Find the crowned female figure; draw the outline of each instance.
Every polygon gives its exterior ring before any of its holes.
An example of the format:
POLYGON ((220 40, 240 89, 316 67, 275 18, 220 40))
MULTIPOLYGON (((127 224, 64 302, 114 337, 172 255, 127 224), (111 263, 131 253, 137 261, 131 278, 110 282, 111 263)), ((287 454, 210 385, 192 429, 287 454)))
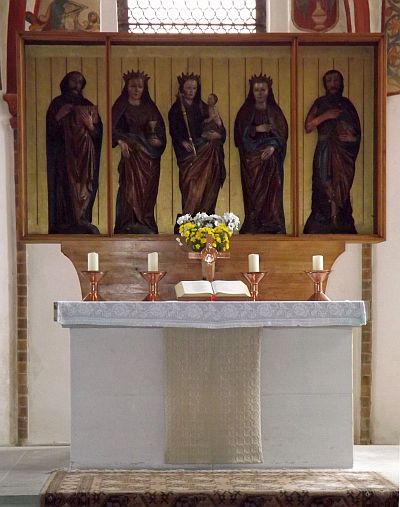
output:
POLYGON ((164 121, 156 105, 150 97, 148 89, 149 76, 139 70, 135 73, 133 70, 123 75, 125 83, 124 88, 112 107, 112 137, 113 147, 119 145, 121 152, 121 157, 118 168, 119 176, 119 184, 116 207, 116 218, 114 232, 118 234, 147 234, 158 233, 158 229, 154 215, 154 209, 158 191, 160 172, 160 159, 166 145, 166 137, 164 121))
POLYGON ((240 233, 285 233, 285 221, 283 205, 283 193, 284 163, 288 134, 288 126, 284 114, 275 100, 272 88, 272 79, 261 73, 257 76, 253 75, 249 81, 250 85, 248 96, 236 116, 234 129, 235 143, 239 149, 242 187, 244 203, 245 217, 240 233))
POLYGON ((182 73, 178 78, 179 90, 177 97, 168 114, 170 131, 179 169, 179 184, 182 200, 182 214, 189 213, 193 215, 201 211, 210 214, 214 214, 219 190, 223 185, 226 175, 224 160, 223 144, 226 138, 226 132, 222 121, 212 129, 204 129, 205 121, 209 116, 209 106, 201 100, 201 87, 199 75, 182 73))

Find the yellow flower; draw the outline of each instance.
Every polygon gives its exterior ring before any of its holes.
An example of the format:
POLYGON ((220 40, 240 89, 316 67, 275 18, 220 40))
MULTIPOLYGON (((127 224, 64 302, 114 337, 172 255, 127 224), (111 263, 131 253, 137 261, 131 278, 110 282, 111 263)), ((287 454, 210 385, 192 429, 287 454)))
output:
POLYGON ((195 251, 200 251, 204 248, 207 241, 207 237, 211 235, 212 246, 220 252, 226 252, 229 248, 229 239, 232 235, 232 232, 226 224, 222 223, 213 227, 208 225, 199 227, 191 220, 180 225, 179 232, 188 246, 195 251))

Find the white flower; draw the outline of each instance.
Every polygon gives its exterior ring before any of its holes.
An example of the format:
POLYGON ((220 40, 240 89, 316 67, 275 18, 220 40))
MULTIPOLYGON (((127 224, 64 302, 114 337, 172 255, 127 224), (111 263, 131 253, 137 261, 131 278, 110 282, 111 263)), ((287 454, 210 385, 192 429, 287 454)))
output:
POLYGON ((232 232, 239 229, 240 222, 238 217, 234 213, 230 212, 225 212, 222 216, 215 214, 209 215, 204 212, 199 212, 193 217, 189 214, 185 214, 177 219, 177 224, 180 225, 191 222, 198 228, 204 227, 208 227, 213 228, 219 226, 217 225, 225 224, 230 230, 232 232))
POLYGON ((223 215, 223 219, 228 228, 233 232, 234 230, 238 230, 239 229, 240 221, 239 219, 234 213, 230 212, 225 212, 223 215))
POLYGON ((224 219, 219 215, 215 214, 211 215, 209 217, 211 224, 212 227, 214 227, 224 223, 224 219))
POLYGON ((178 225, 182 225, 183 223, 190 222, 193 220, 192 216, 189 214, 185 214, 177 219, 177 223, 178 225))
POLYGON ((206 212, 198 212, 193 218, 193 220, 196 226, 199 227, 203 227, 209 217, 206 212))

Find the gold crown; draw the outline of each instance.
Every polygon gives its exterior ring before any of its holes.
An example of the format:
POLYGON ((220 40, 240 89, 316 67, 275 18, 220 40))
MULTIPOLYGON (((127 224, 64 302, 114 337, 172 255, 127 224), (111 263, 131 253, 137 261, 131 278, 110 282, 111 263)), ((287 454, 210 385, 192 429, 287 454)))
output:
POLYGON ((150 79, 150 76, 141 71, 133 71, 133 69, 129 71, 122 75, 125 82, 126 83, 127 83, 132 79, 142 79, 144 84, 150 79))
POLYGON ((178 76, 177 79, 180 86, 183 86, 184 83, 189 80, 193 80, 200 84, 200 75, 194 74, 193 72, 189 74, 190 73, 184 73, 182 72, 181 76, 178 76))
POLYGON ((273 83, 273 81, 271 77, 261 73, 257 76, 255 73, 249 80, 250 86, 251 87, 256 83, 260 83, 262 82, 267 83, 268 87, 271 88, 273 83))

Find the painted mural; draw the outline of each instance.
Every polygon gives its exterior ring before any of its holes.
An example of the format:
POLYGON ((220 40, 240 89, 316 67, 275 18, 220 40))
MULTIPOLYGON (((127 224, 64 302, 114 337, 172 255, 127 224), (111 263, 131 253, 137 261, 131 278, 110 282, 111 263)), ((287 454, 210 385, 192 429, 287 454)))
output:
POLYGON ((294 0, 292 4, 292 19, 293 23, 299 30, 306 31, 324 32, 330 30, 337 24, 339 16, 339 4, 338 0, 294 0))
POLYGON ((382 20, 382 30, 386 33, 387 41, 387 91, 388 95, 400 94, 400 0, 384 0, 384 6, 382 20))
POLYGON ((27 11, 25 15, 26 22, 30 23, 29 31, 48 31, 52 30, 71 31, 100 31, 100 4, 99 0, 87 0, 83 3, 79 1, 71 0, 36 0, 34 12, 27 11))

